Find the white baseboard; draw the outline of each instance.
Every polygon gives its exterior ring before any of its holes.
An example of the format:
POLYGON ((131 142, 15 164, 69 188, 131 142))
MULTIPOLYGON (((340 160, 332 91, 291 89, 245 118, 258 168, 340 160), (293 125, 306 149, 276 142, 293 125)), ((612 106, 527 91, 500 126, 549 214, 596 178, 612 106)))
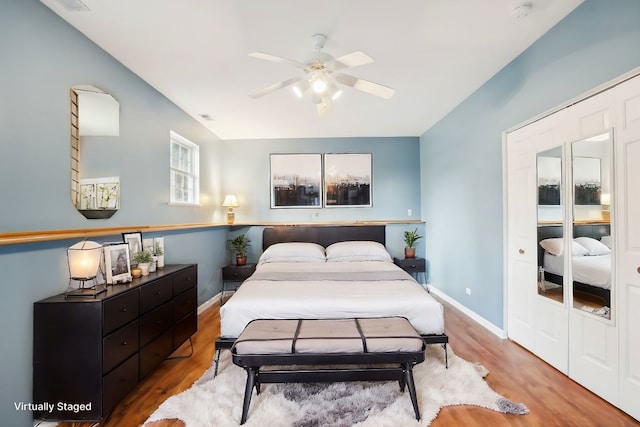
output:
POLYGON ((221 297, 221 293, 218 293, 208 300, 199 306, 197 311, 198 315, 199 315, 207 309, 213 305, 219 302, 221 297))
POLYGON ((484 318, 452 298, 442 292, 430 284, 428 288, 431 293, 450 304, 467 316, 501 339, 506 339, 507 335, 505 331, 484 318))

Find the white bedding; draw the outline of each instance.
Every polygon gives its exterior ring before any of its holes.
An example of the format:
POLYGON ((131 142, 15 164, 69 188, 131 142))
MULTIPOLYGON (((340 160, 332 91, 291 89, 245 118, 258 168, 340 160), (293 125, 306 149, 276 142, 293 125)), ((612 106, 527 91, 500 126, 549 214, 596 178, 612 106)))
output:
MULTIPOLYGON (((579 282, 606 289, 611 289, 611 254, 594 256, 576 256, 572 257, 572 268, 573 280, 579 282)), ((555 256, 545 252, 544 257, 544 270, 563 277, 563 267, 564 261, 563 256, 555 256)))
MULTIPOLYGON (((245 282, 231 298, 220 308, 221 324, 221 336, 237 337, 251 320, 262 318, 273 319, 310 318, 344 318, 398 316, 406 317, 420 334, 444 334, 443 306, 424 290, 420 284, 407 275, 404 280, 362 281, 317 280, 307 281, 290 281, 252 280, 245 282)), ((277 262, 262 264, 257 267, 258 271, 287 272, 335 272, 340 273, 390 271, 400 269, 392 262, 366 261, 357 262, 277 262)))

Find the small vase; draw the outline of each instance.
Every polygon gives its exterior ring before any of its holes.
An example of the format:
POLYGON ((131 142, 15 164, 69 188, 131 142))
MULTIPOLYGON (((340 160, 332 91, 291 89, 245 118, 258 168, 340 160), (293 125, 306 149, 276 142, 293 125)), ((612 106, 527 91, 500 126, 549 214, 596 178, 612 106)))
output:
POLYGON ((149 273, 150 263, 139 263, 138 266, 142 271, 142 276, 147 276, 149 273))
POLYGON ((152 261, 149 268, 149 272, 155 272, 156 270, 157 262, 157 258, 156 256, 152 256, 152 261))
POLYGON ((157 258, 157 268, 161 269, 164 268, 165 265, 164 260, 164 255, 158 255, 157 258))
POLYGON ((140 268, 136 267, 132 267, 131 272, 132 277, 134 278, 138 278, 142 275, 142 271, 140 268))
POLYGON ((415 258, 416 248, 413 248, 405 247, 405 258, 407 259, 411 259, 415 258))

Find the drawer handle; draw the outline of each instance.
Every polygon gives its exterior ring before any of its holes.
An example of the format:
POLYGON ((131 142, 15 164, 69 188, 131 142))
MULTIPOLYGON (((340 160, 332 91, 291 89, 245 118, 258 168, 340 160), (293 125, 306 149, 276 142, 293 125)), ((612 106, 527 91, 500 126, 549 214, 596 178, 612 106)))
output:
POLYGON ((523 254, 526 252, 522 249, 520 249, 519 248, 518 253, 522 255, 523 254))
POLYGON ((161 295, 161 291, 156 291, 156 295, 161 295))
POLYGON ((156 320, 155 323, 156 324, 160 325, 161 323, 162 325, 162 321, 160 320, 156 320))
POLYGON ((127 341, 124 341, 122 344, 122 346, 126 346, 128 344, 127 341))
POLYGON ((119 311, 123 312, 127 312, 127 308, 123 308, 119 311))
POLYGON ((411 265, 410 268, 416 268, 416 265, 411 265))

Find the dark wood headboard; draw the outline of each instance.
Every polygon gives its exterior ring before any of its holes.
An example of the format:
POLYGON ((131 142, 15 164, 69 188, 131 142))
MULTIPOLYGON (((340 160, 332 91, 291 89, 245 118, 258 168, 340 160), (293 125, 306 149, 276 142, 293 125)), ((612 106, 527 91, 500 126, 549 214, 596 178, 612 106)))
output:
POLYGON ((266 227, 263 231, 263 250, 276 243, 297 242, 310 242, 319 244, 325 247, 337 242, 348 241, 374 241, 385 245, 386 241, 385 236, 386 236, 385 225, 324 226, 317 225, 319 226, 282 226, 266 227))

